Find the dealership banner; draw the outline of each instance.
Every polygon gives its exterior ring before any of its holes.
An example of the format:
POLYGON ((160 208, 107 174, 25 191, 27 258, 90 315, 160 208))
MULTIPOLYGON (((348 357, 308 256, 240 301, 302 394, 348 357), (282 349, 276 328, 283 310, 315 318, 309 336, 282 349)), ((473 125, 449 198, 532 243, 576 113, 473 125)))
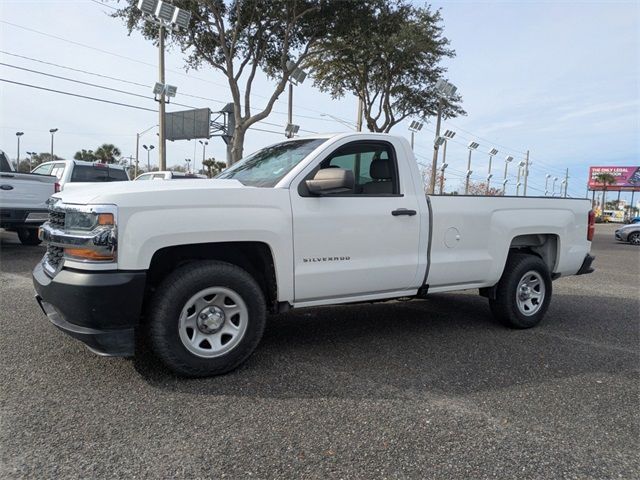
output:
POLYGON ((635 190, 640 191, 640 166, 600 166, 598 167, 590 167, 588 186, 589 190, 603 190, 603 185, 597 180, 597 176, 601 174, 610 174, 615 178, 615 182, 606 186, 607 190, 635 190))

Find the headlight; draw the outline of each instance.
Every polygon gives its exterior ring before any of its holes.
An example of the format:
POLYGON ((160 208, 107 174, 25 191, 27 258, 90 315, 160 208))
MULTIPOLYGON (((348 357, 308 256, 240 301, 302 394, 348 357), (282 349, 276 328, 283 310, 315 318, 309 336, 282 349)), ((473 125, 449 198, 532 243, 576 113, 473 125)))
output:
POLYGON ((90 231, 99 226, 115 226, 115 221, 113 213, 99 213, 95 211, 84 212, 71 210, 66 212, 65 219, 65 231, 90 231))

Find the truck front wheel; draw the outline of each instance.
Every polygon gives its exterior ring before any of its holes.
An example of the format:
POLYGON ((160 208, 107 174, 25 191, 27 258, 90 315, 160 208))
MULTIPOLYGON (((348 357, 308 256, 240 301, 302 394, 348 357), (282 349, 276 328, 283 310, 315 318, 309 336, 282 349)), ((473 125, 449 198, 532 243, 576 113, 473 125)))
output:
POLYGON ((200 261, 183 265, 166 277, 156 291, 150 303, 148 332, 151 348, 164 364, 179 375, 194 377, 212 376, 226 373, 236 368, 250 356, 260 341, 266 322, 266 306, 263 292, 253 277, 244 270, 232 264, 214 261, 200 261))
POLYGON ((509 327, 521 329, 534 327, 542 320, 549 305, 552 293, 552 281, 547 267, 543 260, 533 254, 510 254, 501 279, 496 287, 495 299, 489 300, 492 313, 499 320, 509 327))

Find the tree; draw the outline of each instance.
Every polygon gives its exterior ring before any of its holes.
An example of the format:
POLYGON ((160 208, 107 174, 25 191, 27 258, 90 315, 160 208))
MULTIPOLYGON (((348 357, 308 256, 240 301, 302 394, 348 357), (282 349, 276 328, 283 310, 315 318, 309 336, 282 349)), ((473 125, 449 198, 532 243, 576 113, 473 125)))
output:
POLYGON ((596 181, 603 186, 602 203, 602 208, 600 212, 601 216, 602 216, 606 205, 605 200, 606 196, 607 186, 616 183, 616 177, 609 173, 599 173, 595 178, 596 181))
MULTIPOLYGON (((244 141, 247 130, 256 123, 268 117, 276 101, 285 88, 293 71, 307 59, 313 46, 331 32, 335 34, 341 28, 349 28, 355 18, 348 14, 353 3, 339 0, 251 0, 235 1, 213 0, 175 0, 173 4, 192 13, 187 30, 167 32, 169 41, 179 46, 186 55, 186 66, 195 69, 205 66, 211 66, 226 76, 234 108, 235 129, 230 142, 230 162, 234 163, 242 157, 244 141), (265 105, 254 112, 251 97, 253 83, 259 70, 263 71, 268 78, 275 81, 275 86, 266 101, 265 105)), ((150 22, 145 21, 140 11, 136 8, 137 0, 126 0, 127 6, 117 11, 114 16, 125 20, 130 33, 135 28, 148 39, 158 39, 158 27, 150 22)))
POLYGON ((213 157, 203 161, 203 166, 206 167, 206 175, 211 178, 217 175, 221 172, 227 167, 226 163, 220 161, 216 161, 213 157))
POLYGON ((121 155, 121 152, 119 148, 112 144, 105 143, 100 146, 96 149, 94 153, 96 160, 102 163, 106 163, 110 164, 114 163, 118 163, 118 159, 121 155))
MULTIPOLYGON (((490 187, 487 194, 487 183, 485 182, 470 181, 469 186, 468 195, 489 196, 502 196, 503 194, 502 189, 498 188, 490 187)), ((462 191, 464 191, 464 182, 462 186, 462 191)))
POLYGON ((73 158, 76 160, 86 161, 91 162, 95 162, 97 159, 96 155, 95 155, 93 150, 87 150, 83 149, 75 153, 73 158))
MULTIPOLYGON (((357 14, 361 17, 351 30, 339 36, 329 36, 313 45, 312 55, 306 63, 314 70, 315 85, 335 98, 342 98, 347 92, 356 95, 362 102, 365 122, 368 129, 375 132, 389 132, 391 128, 410 116, 427 117, 437 114, 439 99, 435 87, 437 81, 442 78, 446 70, 441 64, 442 59, 454 57, 455 53, 449 46, 449 40, 442 35, 443 29, 439 11, 432 12, 429 7, 416 7, 403 0, 373 2, 374 8, 369 9, 361 8, 357 14)), ((449 118, 466 113, 459 105, 462 97, 456 96, 443 103, 443 117, 449 118)))

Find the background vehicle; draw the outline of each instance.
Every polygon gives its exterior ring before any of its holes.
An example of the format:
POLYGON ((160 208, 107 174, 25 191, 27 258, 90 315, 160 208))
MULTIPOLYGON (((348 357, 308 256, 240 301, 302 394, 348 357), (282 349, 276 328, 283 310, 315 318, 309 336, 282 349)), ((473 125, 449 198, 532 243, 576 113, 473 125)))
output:
POLYGON ((604 223, 624 223, 624 218, 625 212, 622 210, 604 210, 602 214, 602 219, 604 223))
POLYGON ((635 217, 630 219, 629 223, 634 224, 640 223, 640 217, 635 217))
POLYGON ((76 160, 61 160, 42 163, 33 170, 32 173, 43 175, 52 175, 58 178, 61 190, 63 190, 65 185, 70 182, 77 183, 90 183, 111 182, 128 181, 129 177, 124 167, 119 165, 96 162, 95 163, 76 160))
POLYGON ((289 140, 256 152, 209 181, 166 182, 160 187, 142 182, 73 190, 56 195, 49 222, 42 227, 42 235, 52 248, 32 273, 40 305, 54 324, 102 354, 133 355, 135 334, 147 337, 154 353, 170 368, 182 375, 201 376, 227 373, 248 358, 260 340, 268 314, 299 307, 423 297, 429 293, 476 289, 488 299, 494 316, 512 328, 530 328, 541 322, 551 299, 553 278, 592 272, 590 249, 595 221, 588 200, 543 197, 425 196, 421 174, 407 140, 386 134, 357 133, 289 140))
POLYGON ((623 242, 627 242, 633 245, 640 246, 640 223, 633 223, 624 226, 616 230, 614 235, 616 239, 623 242))
POLYGON ((55 176, 44 176, 25 173, 18 173, 13 170, 4 152, 0 151, 0 228, 17 232, 21 243, 25 245, 36 245, 40 243, 37 233, 37 228, 48 218, 47 201, 52 194, 59 191, 59 185, 55 176))
POLYGON ((204 179, 208 178, 206 175, 190 173, 170 171, 157 171, 153 172, 144 173, 135 178, 136 181, 143 180, 163 180, 186 179, 204 179))

